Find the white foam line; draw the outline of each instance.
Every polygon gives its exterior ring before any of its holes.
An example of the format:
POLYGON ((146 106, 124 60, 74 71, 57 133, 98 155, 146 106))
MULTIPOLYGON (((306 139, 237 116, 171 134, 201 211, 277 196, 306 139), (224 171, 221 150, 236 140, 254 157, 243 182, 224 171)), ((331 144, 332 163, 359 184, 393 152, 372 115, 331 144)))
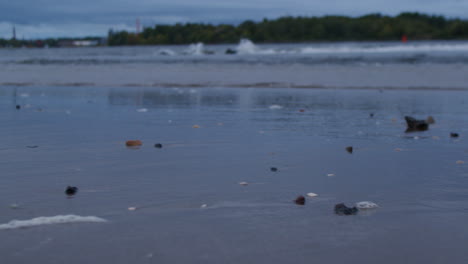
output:
POLYGON ((30 227, 43 225, 58 224, 70 223, 87 222, 97 222, 95 223, 103 222, 107 222, 107 220, 94 216, 89 216, 67 215, 56 215, 58 216, 44 217, 39 217, 28 220, 13 220, 8 223, 4 224, 0 224, 0 230, 4 230, 30 227))

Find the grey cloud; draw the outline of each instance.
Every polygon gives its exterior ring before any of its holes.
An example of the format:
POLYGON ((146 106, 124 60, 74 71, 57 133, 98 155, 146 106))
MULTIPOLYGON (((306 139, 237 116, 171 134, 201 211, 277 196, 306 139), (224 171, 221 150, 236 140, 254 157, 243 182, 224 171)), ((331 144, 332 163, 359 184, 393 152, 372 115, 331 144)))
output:
POLYGON ((361 0, 351 1, 347 0, 325 1, 312 0, 308 1, 300 0, 242 0, 232 1, 210 0, 153 0, 83 0, 76 2, 53 0, 17 0, 0 3, 0 23, 13 23, 26 26, 43 25, 56 26, 62 29, 71 24, 93 24, 100 28, 116 25, 124 25, 134 28, 135 20, 138 16, 145 26, 157 23, 194 22, 215 23, 236 23, 247 19, 260 20, 265 17, 272 18, 286 15, 319 16, 330 14, 355 16, 376 12, 393 15, 403 11, 417 11, 432 14, 439 14, 454 17, 466 17, 465 11, 468 7, 467 1, 449 0, 444 2, 433 0, 395 0, 391 2, 382 0, 361 0))

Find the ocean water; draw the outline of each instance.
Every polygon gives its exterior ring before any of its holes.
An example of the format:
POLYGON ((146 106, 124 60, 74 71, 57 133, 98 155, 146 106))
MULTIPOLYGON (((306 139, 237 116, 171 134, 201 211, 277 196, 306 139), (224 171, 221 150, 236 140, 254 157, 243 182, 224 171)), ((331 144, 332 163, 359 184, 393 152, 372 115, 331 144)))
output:
POLYGON ((238 46, 203 46, 158 47, 20 50, 1 50, 0 121, 0 263, 381 263, 467 263, 468 177, 468 109, 463 42, 375 43, 256 45, 245 41, 238 46), (369 200, 379 206, 351 216, 334 215, 334 204, 350 205, 369 200), (425 132, 405 133, 406 125, 403 118, 407 115, 422 119, 432 115, 436 122, 425 132), (294 198, 312 192, 319 196, 307 198, 304 206, 295 205, 294 198), (140 139, 144 144, 138 148, 126 148, 125 140, 140 139), (75 196, 67 197, 64 192, 68 184, 80 188, 75 196), (413 62, 394 58, 415 56, 420 53, 426 55, 413 62), (242 54, 224 55, 225 48, 236 48, 242 54), (343 57, 362 57, 340 62, 343 57), (344 149, 353 145, 352 155, 344 149), (459 138, 449 137, 455 131, 459 138), (359 79, 367 73, 368 80, 359 79))
POLYGON ((22 86, 27 85, 63 86, 168 87, 287 87, 310 88, 375 88, 398 89, 414 88, 425 89, 466 89, 468 66, 468 41, 396 42, 330 43, 279 44, 257 45, 248 40, 242 40, 238 45, 205 45, 201 43, 189 45, 177 46, 119 47, 46 49, 0 49, 0 85, 22 86), (227 49, 235 50, 237 54, 232 55, 224 54, 227 49))

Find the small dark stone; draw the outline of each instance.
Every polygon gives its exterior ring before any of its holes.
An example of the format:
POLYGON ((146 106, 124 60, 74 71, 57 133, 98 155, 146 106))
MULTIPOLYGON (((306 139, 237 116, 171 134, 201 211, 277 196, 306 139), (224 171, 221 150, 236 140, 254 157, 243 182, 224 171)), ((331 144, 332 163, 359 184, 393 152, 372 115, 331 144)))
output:
POLYGON ((34 146, 25 146, 28 148, 38 148, 38 146, 36 145, 32 145, 34 146))
POLYGON ((72 196, 76 194, 78 190, 78 188, 73 186, 67 186, 66 191, 65 189, 65 193, 69 196, 72 196))
POLYGON ((225 54, 237 54, 237 51, 233 49, 229 48, 225 51, 225 54))
POLYGON ((157 143, 153 146, 156 148, 162 148, 163 147, 162 144, 158 143, 157 143))
POLYGON ((294 201, 297 205, 304 205, 305 203, 305 197, 301 195, 297 197, 294 201))
POLYGON ((339 203, 341 204, 336 204, 334 210, 336 214, 341 215, 353 215, 357 214, 358 210, 356 207, 348 207, 343 203, 339 203))
POLYGON ((270 169, 272 172, 276 172, 279 170, 275 167, 271 167, 270 169))
POLYGON ((450 137, 454 138, 458 138, 459 136, 459 134, 457 133, 452 133, 454 132, 450 133, 450 137))
POLYGON ((352 146, 348 146, 347 148, 346 146, 346 151, 351 154, 353 153, 353 147, 352 146))
POLYGON ((414 118, 409 116, 405 116, 405 119, 407 123, 407 128, 406 132, 424 131, 429 129, 429 123, 425 120, 417 120, 414 118))
POLYGON ((371 118, 374 117, 374 113, 370 113, 370 115, 369 115, 371 118))
POLYGON ((426 120, 427 123, 430 124, 434 124, 435 123, 435 119, 431 116, 428 116, 426 120))
POLYGON ((20 105, 16 105, 16 109, 18 110, 22 108, 21 107, 20 105))

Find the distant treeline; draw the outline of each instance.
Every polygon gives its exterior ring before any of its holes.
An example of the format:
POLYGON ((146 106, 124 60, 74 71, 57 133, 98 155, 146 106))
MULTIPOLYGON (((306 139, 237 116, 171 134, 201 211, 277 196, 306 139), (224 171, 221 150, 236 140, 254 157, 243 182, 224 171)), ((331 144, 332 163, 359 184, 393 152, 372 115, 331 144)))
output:
POLYGON ((38 48, 47 47, 65 47, 78 46, 74 43, 79 43, 85 41, 92 42, 93 46, 106 44, 102 42, 102 38, 98 37, 87 37, 83 38, 52 38, 32 40, 8 39, 0 39, 0 48, 11 47, 40 47, 38 48))
POLYGON ((330 41, 354 41, 377 40, 398 40, 405 36, 410 40, 453 39, 468 39, 468 20, 454 19, 449 19, 439 16, 416 13, 403 13, 394 17, 377 14, 371 14, 355 18, 340 16, 308 17, 282 17, 274 20, 264 19, 260 22, 246 21, 237 26, 225 24, 217 25, 192 23, 169 25, 158 25, 146 28, 139 34, 122 31, 115 32, 110 30, 108 36, 108 45, 143 45, 166 44, 184 44, 200 42, 213 44, 238 42, 242 38, 247 38, 255 42, 262 43, 270 42, 274 43, 289 42, 330 41))

